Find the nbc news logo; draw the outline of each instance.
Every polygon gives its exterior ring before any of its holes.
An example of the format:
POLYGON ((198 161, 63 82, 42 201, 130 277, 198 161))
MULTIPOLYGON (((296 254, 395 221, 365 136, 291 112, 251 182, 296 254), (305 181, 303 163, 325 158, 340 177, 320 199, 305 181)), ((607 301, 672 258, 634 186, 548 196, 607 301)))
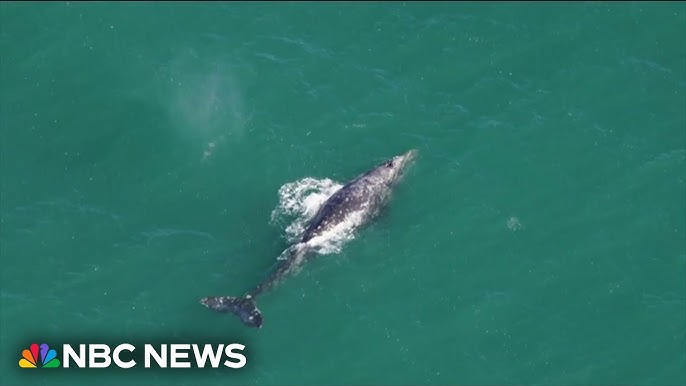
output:
POLYGON ((19 361, 19 366, 22 368, 56 368, 60 366, 60 362, 54 349, 50 349, 46 343, 39 345, 33 342, 28 349, 23 350, 22 357, 19 361), (40 352, 40 358, 38 357, 40 352))
MULTIPOLYGON (((128 343, 119 344, 112 350, 108 344, 78 344, 78 351, 68 344, 62 345, 62 361, 58 360, 56 350, 50 348, 47 343, 39 344, 34 343, 23 351, 18 363, 20 368, 74 368, 109 368, 113 363, 116 367, 127 369, 135 367, 138 363, 133 357, 136 347, 128 343)), ((242 352, 246 346, 236 343, 226 345, 222 344, 215 345, 211 344, 162 344, 157 346, 149 344, 145 344, 142 352, 144 368, 191 368, 193 364, 197 368, 211 367, 216 368, 222 366, 235 369, 244 367, 247 361, 245 356, 242 352)))

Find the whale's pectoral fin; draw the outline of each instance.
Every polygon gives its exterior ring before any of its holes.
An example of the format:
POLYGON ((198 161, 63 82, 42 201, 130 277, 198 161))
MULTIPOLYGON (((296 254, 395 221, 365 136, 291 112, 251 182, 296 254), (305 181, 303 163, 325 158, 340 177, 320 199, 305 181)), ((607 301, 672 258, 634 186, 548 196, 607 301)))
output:
POLYGON ((221 312, 223 313, 230 312, 239 317, 243 323, 250 327, 260 328, 262 325, 262 316, 253 299, 249 294, 244 297, 233 297, 229 296, 209 297, 202 298, 200 302, 208 308, 217 312, 221 312))

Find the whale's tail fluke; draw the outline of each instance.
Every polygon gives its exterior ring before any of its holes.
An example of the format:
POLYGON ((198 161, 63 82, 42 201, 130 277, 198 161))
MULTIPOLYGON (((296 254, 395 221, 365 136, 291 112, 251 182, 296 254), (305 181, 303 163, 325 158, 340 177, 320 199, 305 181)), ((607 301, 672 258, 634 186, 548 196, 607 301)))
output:
POLYGON ((251 295, 247 295, 244 297, 232 297, 228 296, 208 297, 203 298, 199 301, 208 308, 215 311, 224 313, 226 312, 230 312, 239 317, 244 324, 250 327, 260 328, 262 325, 262 315, 255 303, 251 295))

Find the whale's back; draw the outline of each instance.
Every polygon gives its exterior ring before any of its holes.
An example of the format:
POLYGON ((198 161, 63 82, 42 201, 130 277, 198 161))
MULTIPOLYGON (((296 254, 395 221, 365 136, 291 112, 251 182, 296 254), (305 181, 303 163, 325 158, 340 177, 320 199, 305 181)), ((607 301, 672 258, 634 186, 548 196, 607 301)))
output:
POLYGON ((374 187, 364 183, 364 181, 358 178, 345 185, 331 196, 321 207, 311 221, 303 234, 301 242, 306 242, 318 236, 346 220, 350 214, 367 210, 371 204, 370 200, 373 201, 374 187))

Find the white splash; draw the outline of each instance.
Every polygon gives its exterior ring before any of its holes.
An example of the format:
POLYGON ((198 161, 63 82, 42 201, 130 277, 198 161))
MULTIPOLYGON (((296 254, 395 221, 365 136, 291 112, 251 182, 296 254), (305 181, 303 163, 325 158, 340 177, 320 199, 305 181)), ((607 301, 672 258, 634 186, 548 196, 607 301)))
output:
POLYGON ((514 217, 510 217, 507 221, 507 226, 510 230, 515 231, 517 231, 523 229, 523 225, 522 224, 518 218, 513 216, 514 217))
MULTIPOLYGON (((284 228, 286 239, 292 243, 297 242, 301 237, 309 222, 316 214, 319 209, 326 200, 344 185, 330 179, 315 179, 310 177, 284 184, 279 190, 279 205, 272 211, 270 224, 284 228)), ((353 230, 363 221, 364 211, 351 213, 345 221, 328 231, 310 240, 307 244, 315 249, 319 254, 339 253, 344 243, 353 238, 353 230)))
POLYGON ((285 226, 286 236, 289 242, 295 242, 301 236, 304 231, 308 221, 313 218, 317 211, 326 200, 339 189, 343 186, 342 185, 330 179, 324 179, 320 180, 312 178, 305 178, 300 180, 284 184, 279 190, 279 205, 272 211, 271 218, 271 224, 278 226, 285 226))

